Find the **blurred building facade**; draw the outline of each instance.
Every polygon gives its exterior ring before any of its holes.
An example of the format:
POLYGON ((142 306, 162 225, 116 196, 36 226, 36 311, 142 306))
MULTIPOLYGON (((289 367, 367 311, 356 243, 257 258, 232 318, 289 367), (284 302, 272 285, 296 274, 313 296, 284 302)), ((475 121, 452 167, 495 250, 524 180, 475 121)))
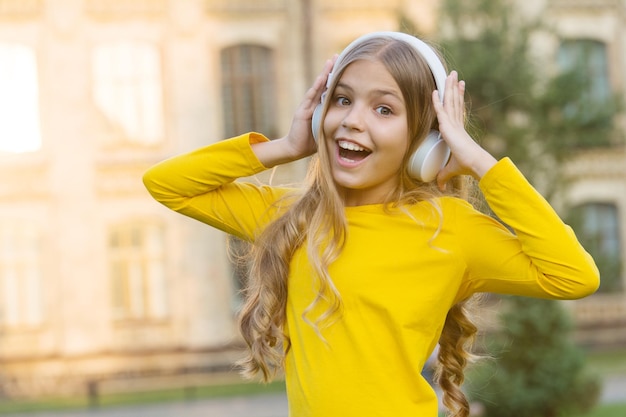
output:
MULTIPOLYGON (((177 0, 0 0, 0 394, 24 395, 85 389, 84 381, 118 375, 140 375, 217 369, 233 363, 239 343, 235 320, 239 283, 227 255, 225 235, 171 212, 152 201, 140 180, 145 169, 164 158, 252 129, 274 136, 288 129, 292 112, 325 60, 361 33, 374 30, 399 30, 400 15, 425 34, 436 37, 437 2, 426 0, 177 0)), ((623 94, 626 77, 626 3, 614 0, 538 0, 525 3, 529 13, 546 11, 564 39, 592 46, 600 69, 599 75, 611 90, 623 94)), ((586 153, 571 163, 574 182, 567 197, 590 219, 588 227, 618 259, 626 259, 626 157, 623 147, 586 153)), ((620 268, 617 290, 574 306, 580 323, 593 323, 625 313, 624 270, 620 268)), ((276 171, 277 179, 299 180, 304 173, 305 163, 295 163, 276 171)), ((543 45, 546 56, 554 56, 558 43, 543 45)))

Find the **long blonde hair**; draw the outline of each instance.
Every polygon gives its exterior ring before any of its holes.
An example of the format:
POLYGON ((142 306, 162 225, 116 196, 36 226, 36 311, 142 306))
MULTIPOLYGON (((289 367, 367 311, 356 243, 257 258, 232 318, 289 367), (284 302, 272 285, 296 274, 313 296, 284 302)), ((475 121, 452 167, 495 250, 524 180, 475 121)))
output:
MULTIPOLYGON (((316 299, 302 315, 316 330, 332 321, 341 308, 341 298, 328 272, 329 265, 340 255, 347 236, 347 228, 342 197, 334 183, 322 128, 318 152, 311 163, 304 192, 274 221, 255 238, 250 254, 249 282, 245 291, 245 302, 240 315, 240 329, 248 348, 247 356, 239 362, 245 375, 250 377, 260 372, 264 381, 269 381, 283 364, 284 357, 290 346, 283 330, 286 318, 287 284, 290 262, 296 250, 304 245, 309 260, 317 276, 319 292, 316 299), (323 298, 329 307, 324 314, 309 321, 308 313, 323 298)), ((410 143, 395 189, 386 198, 386 205, 401 206, 427 200, 436 206, 435 199, 443 194, 434 183, 422 183, 410 177, 406 168, 410 156, 430 130, 437 127, 436 115, 431 100, 431 93, 436 87, 428 65, 418 52, 406 43, 386 36, 368 40, 346 54, 340 66, 334 69, 334 76, 328 92, 330 97, 345 68, 354 61, 364 59, 379 61, 385 66, 400 87, 408 113, 408 128, 410 143)), ((459 417, 469 415, 469 407, 460 389, 465 361, 467 344, 475 332, 462 305, 456 305, 449 311, 441 338, 439 383, 444 390, 444 403, 459 417)), ((447 194, 461 195, 463 179, 455 179, 448 187, 447 194)))

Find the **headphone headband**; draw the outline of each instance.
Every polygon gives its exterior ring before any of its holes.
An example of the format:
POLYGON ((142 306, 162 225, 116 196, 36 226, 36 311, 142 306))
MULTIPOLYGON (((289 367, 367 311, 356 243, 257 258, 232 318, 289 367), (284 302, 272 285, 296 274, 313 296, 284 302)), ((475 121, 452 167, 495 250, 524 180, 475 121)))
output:
POLYGON ((375 38, 385 37, 390 38, 404 42, 411 46, 423 57, 430 69, 433 75, 441 101, 443 102, 443 98, 445 89, 445 81, 447 77, 446 71, 439 57, 431 47, 420 39, 405 33, 389 31, 381 31, 366 34, 352 41, 341 53, 338 57, 334 65, 332 70, 327 79, 326 88, 330 87, 335 69, 341 64, 347 54, 365 41, 375 38))

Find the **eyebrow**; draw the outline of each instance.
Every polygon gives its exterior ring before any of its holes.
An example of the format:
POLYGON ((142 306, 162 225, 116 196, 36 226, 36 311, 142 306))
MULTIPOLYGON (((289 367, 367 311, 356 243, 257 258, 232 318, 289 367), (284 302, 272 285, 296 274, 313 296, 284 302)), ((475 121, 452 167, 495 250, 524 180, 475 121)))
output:
MULTIPOLYGON (((392 96, 401 101, 403 101, 403 99, 402 95, 395 90, 377 89, 371 92, 372 95, 378 96, 380 97, 388 95, 392 96)), ((342 88, 347 90, 350 92, 354 92, 353 88, 347 84, 340 82, 339 81, 335 88, 342 88)))

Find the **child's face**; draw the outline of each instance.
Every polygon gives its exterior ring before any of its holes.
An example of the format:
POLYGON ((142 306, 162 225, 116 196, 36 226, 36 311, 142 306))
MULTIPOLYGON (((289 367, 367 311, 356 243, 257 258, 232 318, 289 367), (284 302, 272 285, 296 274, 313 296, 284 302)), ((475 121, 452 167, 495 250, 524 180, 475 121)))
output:
POLYGON ((409 145, 406 107, 400 88, 381 62, 366 60, 359 60, 350 64, 343 73, 334 92, 323 124, 330 160, 333 177, 339 189, 346 198, 345 204, 349 206, 382 203, 385 198, 397 185, 403 159, 409 145))

